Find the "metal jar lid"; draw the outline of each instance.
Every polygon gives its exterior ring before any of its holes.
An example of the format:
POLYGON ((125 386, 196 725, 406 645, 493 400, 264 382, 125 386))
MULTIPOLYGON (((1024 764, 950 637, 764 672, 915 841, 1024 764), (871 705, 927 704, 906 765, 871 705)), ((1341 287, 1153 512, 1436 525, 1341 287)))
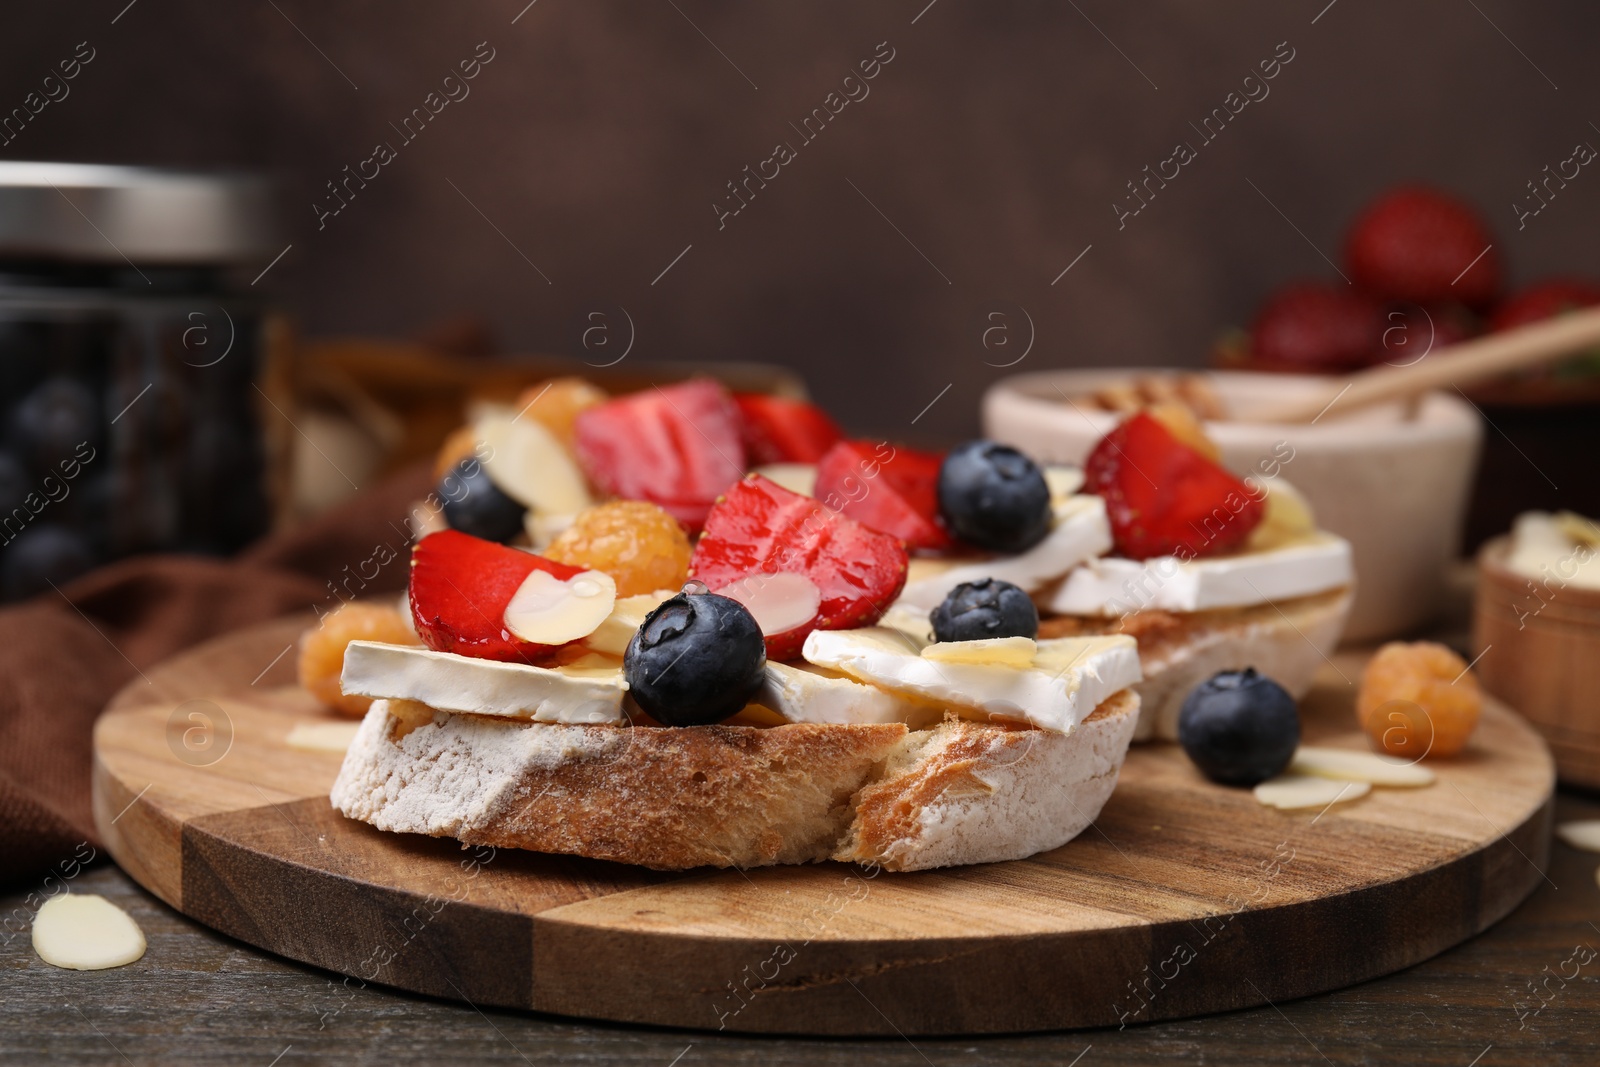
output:
POLYGON ((105 165, 4 161, 0 163, 0 259, 61 260, 77 263, 223 265, 253 260, 275 250, 271 191, 266 179, 250 175, 105 165))

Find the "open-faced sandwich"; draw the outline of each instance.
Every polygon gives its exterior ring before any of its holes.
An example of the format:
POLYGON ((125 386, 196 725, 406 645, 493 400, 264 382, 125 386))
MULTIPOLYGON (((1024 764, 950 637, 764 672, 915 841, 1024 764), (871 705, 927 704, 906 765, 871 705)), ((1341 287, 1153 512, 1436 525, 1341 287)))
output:
POLYGON ((416 542, 404 614, 355 603, 307 633, 301 659, 306 686, 365 718, 331 793, 336 808, 379 828, 673 869, 845 860, 904 870, 1020 858, 1063 845, 1091 823, 1110 794, 1135 730, 1172 734, 1164 719, 1194 683, 1226 667, 1256 666, 1303 688, 1321 655, 1307 638, 1333 644, 1349 597, 1348 547, 1316 531, 1291 490, 1255 491, 1216 464, 1198 431, 1137 414, 1103 442, 1084 470, 1039 467, 1011 448, 981 440, 941 455, 843 438, 824 413, 801 401, 732 395, 706 380, 607 399, 587 383, 552 382, 520 407, 483 412, 445 447, 436 527, 416 542), (1339 562, 1311 590, 1293 576, 1329 545, 1339 562), (1141 724, 1141 691, 1152 694, 1162 714, 1141 724), (1128 481, 1139 465, 1155 479, 1152 493, 1128 481), (1147 573, 1157 579, 1143 598, 1127 596, 1147 573), (1182 523, 1217 532, 1173 535, 1182 523))
POLYGON ((1097 444, 1085 462, 1085 490, 1105 500, 1113 549, 1075 568, 1041 600, 1048 635, 1123 633, 1137 638, 1145 673, 1139 738, 1175 739, 1182 701, 1194 687, 1220 671, 1251 668, 1274 679, 1298 699, 1339 641, 1352 600, 1354 578, 1349 542, 1317 529, 1308 503, 1277 471, 1294 456, 1285 444, 1241 478, 1221 466, 1216 448, 1184 406, 1161 405, 1130 416, 1097 444))
POLYGON ((1036 467, 1026 457, 1002 445, 979 441, 957 449, 935 465, 937 521, 960 536, 960 545, 939 544, 940 554, 912 559, 909 584, 889 614, 890 623, 911 629, 958 584, 987 578, 1014 584, 1036 601, 1046 637, 1121 634, 1136 638, 1142 662, 1141 719, 1135 739, 1175 739, 1182 700, 1196 685, 1220 671, 1254 667, 1299 698, 1338 641, 1352 600, 1353 575, 1349 542, 1316 528, 1308 503, 1279 473, 1293 452, 1263 457, 1258 470, 1239 477, 1219 464, 1218 451, 1186 406, 1162 404, 1134 412, 1094 447, 1082 468, 1036 467), (973 464, 1006 472, 991 484, 972 474, 973 464))

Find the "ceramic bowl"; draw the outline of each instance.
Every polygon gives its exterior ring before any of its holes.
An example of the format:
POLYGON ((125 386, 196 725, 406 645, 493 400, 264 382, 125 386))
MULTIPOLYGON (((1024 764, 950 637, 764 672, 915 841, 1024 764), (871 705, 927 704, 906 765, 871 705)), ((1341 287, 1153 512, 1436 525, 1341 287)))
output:
MULTIPOLYGON (((1429 623, 1440 606, 1446 568, 1457 557, 1466 505, 1483 433, 1480 416, 1464 398, 1432 393, 1411 411, 1401 404, 1377 405, 1344 415, 1336 403, 1313 424, 1291 425, 1248 421, 1250 412, 1268 404, 1317 395, 1327 390, 1327 379, 1308 376, 1219 371, 1205 374, 1231 418, 1205 424, 1229 468, 1240 474, 1285 478, 1309 498, 1320 526, 1351 541, 1357 578, 1355 602, 1345 632, 1346 641, 1371 641, 1404 634, 1429 623)), ((1032 372, 1004 378, 988 390, 982 405, 985 436, 1013 445, 1041 461, 1081 463, 1092 446, 1119 420, 1115 414, 1095 409, 1081 398, 1100 388, 1141 375, 1176 374, 1176 370, 1155 367, 1032 372)))

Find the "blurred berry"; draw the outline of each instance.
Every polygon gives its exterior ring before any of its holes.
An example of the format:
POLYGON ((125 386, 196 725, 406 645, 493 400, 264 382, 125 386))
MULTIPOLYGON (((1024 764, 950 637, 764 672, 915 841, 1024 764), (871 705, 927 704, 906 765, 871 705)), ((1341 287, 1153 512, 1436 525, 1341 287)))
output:
POLYGON ((24 466, 18 458, 9 452, 0 452, 0 518, 8 514, 15 508, 21 505, 28 492, 33 488, 31 480, 24 466))
POLYGON ((1307 373, 1334 373, 1370 364, 1381 350, 1384 325, 1380 303, 1349 286, 1314 282, 1289 284, 1274 293, 1260 309, 1252 327, 1251 348, 1253 358, 1262 368, 1307 373))
POLYGON ((6 600, 18 600, 51 590, 52 584, 57 587, 88 571, 95 564, 93 552, 83 537, 73 531, 46 522, 28 528, 12 542, 0 547, 0 582, 6 600))
POLYGON ((1423 303, 1456 300, 1478 307, 1491 302, 1501 289, 1503 273, 1494 238, 1480 211, 1450 194, 1426 186, 1402 186, 1391 189, 1367 205, 1348 230, 1344 253, 1346 271, 1356 286, 1387 300, 1423 303))
POLYGON ((82 383, 74 379, 57 377, 47 380, 26 396, 15 409, 8 429, 12 449, 39 475, 53 472, 60 461, 72 456, 84 441, 96 448, 101 435, 100 406, 95 394, 82 383))

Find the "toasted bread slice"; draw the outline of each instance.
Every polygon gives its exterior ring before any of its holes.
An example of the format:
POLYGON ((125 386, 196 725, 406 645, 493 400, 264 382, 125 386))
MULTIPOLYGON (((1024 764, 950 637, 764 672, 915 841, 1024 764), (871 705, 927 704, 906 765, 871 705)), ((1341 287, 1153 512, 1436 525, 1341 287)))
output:
POLYGON ((1296 698, 1305 695, 1318 669, 1338 644, 1352 600, 1352 589, 1347 587, 1275 603, 1194 613, 1145 611, 1118 618, 1058 616, 1041 619, 1040 638, 1119 632, 1136 637, 1144 679, 1134 687, 1141 699, 1140 721, 1133 740, 1177 739, 1177 723, 1183 700, 1193 687, 1220 671, 1251 667, 1278 682, 1296 698))
POLYGON ((910 732, 894 753, 882 774, 855 795, 855 816, 848 834, 833 854, 833 859, 876 864, 890 870, 909 870, 1023 858, 1064 845, 1095 820, 1113 790, 1138 719, 1139 697, 1127 688, 1103 702, 1069 734, 1037 729, 1004 729, 988 724, 952 719, 931 730, 910 732))
POLYGON ((454 837, 464 842, 579 855, 668 870, 806 862, 838 857, 901 870, 1024 857, 1068 842, 1094 818, 1113 787, 1137 718, 1137 698, 1127 689, 1108 700, 1070 735, 951 719, 930 730, 911 731, 903 724, 790 724, 776 727, 718 726, 663 728, 548 724, 444 713, 399 701, 376 701, 362 723, 330 795, 336 809, 381 829, 454 837))

